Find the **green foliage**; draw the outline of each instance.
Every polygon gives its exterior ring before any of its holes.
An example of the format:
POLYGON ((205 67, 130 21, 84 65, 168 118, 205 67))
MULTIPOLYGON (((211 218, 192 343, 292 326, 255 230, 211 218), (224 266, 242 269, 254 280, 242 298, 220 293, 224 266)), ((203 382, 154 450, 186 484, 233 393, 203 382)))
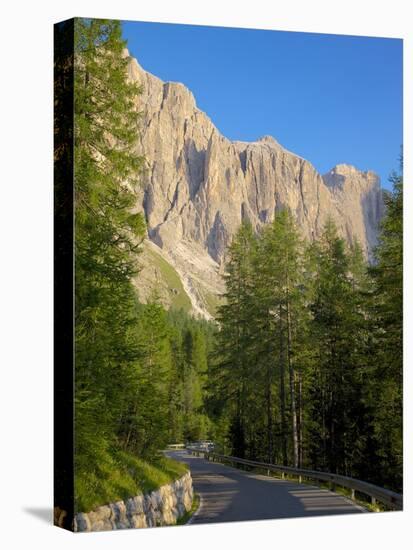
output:
POLYGON ((120 23, 115 21, 75 19, 74 132, 75 179, 74 183, 75 217, 75 397, 75 438, 76 476, 94 475, 105 454, 114 443, 117 423, 123 407, 124 384, 135 367, 139 352, 134 336, 136 317, 136 298, 129 279, 136 271, 136 255, 144 234, 144 222, 141 216, 130 212, 136 198, 134 189, 142 160, 134 152, 137 136, 137 114, 134 105, 138 89, 127 81, 127 60, 120 56, 125 45, 121 37, 120 23))
POLYGON ((402 491, 403 480, 402 476, 403 466, 403 440, 402 436, 403 386, 403 180, 402 175, 393 174, 390 179, 393 184, 393 191, 385 195, 386 214, 383 220, 379 244, 375 252, 376 263, 370 269, 373 282, 372 308, 374 317, 375 359, 373 377, 374 386, 370 399, 372 411, 373 444, 379 459, 379 467, 376 474, 382 484, 392 486, 402 491))
POLYGON ((211 423, 206 411, 205 400, 207 393, 207 384, 209 373, 209 358, 212 341, 215 330, 212 324, 189 317, 182 311, 169 311, 168 316, 171 326, 171 338, 173 369, 173 375, 170 392, 170 416, 169 433, 171 441, 192 441, 210 437, 211 423))
POLYGON ((253 272, 253 265, 252 260, 256 243, 256 238, 250 224, 245 223, 240 228, 228 250, 229 261, 227 265, 226 284, 226 292, 224 296, 224 304, 218 309, 218 320, 220 327, 217 336, 217 353, 216 362, 213 368, 215 390, 217 394, 215 406, 219 408, 226 406, 226 413, 229 417, 230 435, 233 451, 238 457, 243 457, 245 452, 245 428, 247 416, 251 415, 252 410, 248 408, 247 397, 249 390, 251 369, 249 368, 251 353, 250 345, 251 339, 251 332, 250 315, 252 310, 253 272))
POLYGON ((360 459, 360 446, 363 442, 364 414, 362 378, 359 371, 364 367, 365 355, 368 351, 365 347, 368 325, 366 324, 367 304, 363 303, 361 292, 363 288, 366 268, 357 244, 353 251, 346 250, 344 241, 339 237, 333 223, 329 222, 320 241, 312 246, 312 273, 313 289, 311 335, 315 360, 311 375, 310 401, 311 405, 310 450, 311 461, 318 468, 347 475, 354 475, 354 466, 360 459))
POLYGON ((140 313, 134 331, 134 341, 136 346, 137 360, 128 374, 127 385, 123 390, 123 404, 118 425, 117 435, 124 448, 134 452, 140 456, 149 458, 167 443, 168 394, 169 380, 171 368, 171 353, 165 312, 160 304, 154 302, 140 308, 140 313))
POLYGON ((219 391, 214 405, 224 411, 229 421, 227 438, 234 453, 240 456, 253 456, 264 460, 286 462, 287 445, 291 443, 295 452, 295 461, 298 461, 298 435, 296 401, 296 387, 302 362, 298 353, 297 343, 305 334, 302 324, 303 313, 302 270, 300 252, 302 245, 291 217, 286 211, 277 214, 273 223, 257 237, 249 224, 242 225, 229 250, 229 259, 227 267, 225 303, 219 309, 220 330, 218 334, 214 383, 219 391), (291 429, 291 438, 287 432, 287 415, 294 419, 291 429))

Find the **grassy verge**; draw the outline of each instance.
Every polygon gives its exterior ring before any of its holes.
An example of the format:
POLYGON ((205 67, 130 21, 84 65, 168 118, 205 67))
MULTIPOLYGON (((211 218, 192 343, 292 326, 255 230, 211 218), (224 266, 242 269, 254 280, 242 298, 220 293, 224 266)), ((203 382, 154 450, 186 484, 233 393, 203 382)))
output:
POLYGON ((182 516, 182 517, 178 518, 176 525, 185 525, 198 509, 200 504, 200 497, 199 495, 195 493, 194 495, 191 509, 182 516))
POLYGON ((88 473, 77 472, 75 482, 76 512, 88 512, 99 506, 129 498, 136 495, 150 492, 184 475, 188 469, 186 465, 164 456, 160 456, 150 463, 128 453, 119 451, 105 452, 99 463, 99 469, 88 473))
POLYGON ((214 295, 206 290, 205 288, 198 284, 198 291, 202 298, 207 310, 211 315, 215 317, 217 313, 218 307, 223 304, 223 299, 218 296, 214 295))

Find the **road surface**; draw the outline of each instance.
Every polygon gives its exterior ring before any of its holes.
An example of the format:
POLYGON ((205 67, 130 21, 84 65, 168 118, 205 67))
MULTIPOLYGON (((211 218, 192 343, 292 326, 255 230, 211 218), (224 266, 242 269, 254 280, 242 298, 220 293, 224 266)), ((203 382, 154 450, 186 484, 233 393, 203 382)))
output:
POLYGON ((200 495, 201 501, 198 511, 189 522, 193 524, 268 519, 291 518, 338 514, 360 513, 367 511, 346 498, 327 490, 313 486, 272 478, 252 472, 245 472, 222 464, 210 462, 202 458, 195 457, 184 451, 172 451, 167 454, 175 459, 188 464, 190 468, 195 492, 200 495))

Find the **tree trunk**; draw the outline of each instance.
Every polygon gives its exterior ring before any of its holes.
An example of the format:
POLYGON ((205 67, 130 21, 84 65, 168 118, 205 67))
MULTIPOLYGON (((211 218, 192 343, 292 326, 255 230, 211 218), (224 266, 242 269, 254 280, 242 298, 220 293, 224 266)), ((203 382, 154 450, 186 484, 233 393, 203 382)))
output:
POLYGON ((273 458, 272 431, 273 431, 272 420, 272 394, 271 387, 272 383, 271 370, 270 362, 268 362, 267 369, 267 394, 266 398, 267 402, 267 427, 268 449, 268 462, 271 463, 273 458))
POLYGON ((321 403, 322 425, 322 447, 323 455, 322 459, 323 461, 323 469, 327 468, 328 461, 327 458, 327 438, 326 415, 326 409, 325 386, 325 382, 324 377, 320 375, 320 381, 321 403))
POLYGON ((290 401, 292 425, 293 460, 293 467, 298 468, 298 445, 297 422, 295 382, 295 373, 291 356, 292 337, 291 316, 290 307, 289 288, 288 286, 289 282, 287 278, 286 308, 287 314, 287 361, 289 374, 290 390, 290 401))
POLYGON ((300 469, 303 467, 303 414, 302 391, 302 374, 300 370, 298 373, 298 441, 299 453, 298 460, 300 469))
POLYGON ((269 366, 267 369, 267 426, 268 448, 268 462, 272 462, 272 417, 271 396, 271 370, 269 366))
POLYGON ((282 321, 282 307, 280 304, 279 311, 279 333, 280 337, 279 350, 279 361, 280 391, 280 401, 281 423, 281 437, 282 459, 283 465, 287 465, 287 433, 286 418, 285 395, 285 381, 284 358, 284 342, 283 338, 282 321))

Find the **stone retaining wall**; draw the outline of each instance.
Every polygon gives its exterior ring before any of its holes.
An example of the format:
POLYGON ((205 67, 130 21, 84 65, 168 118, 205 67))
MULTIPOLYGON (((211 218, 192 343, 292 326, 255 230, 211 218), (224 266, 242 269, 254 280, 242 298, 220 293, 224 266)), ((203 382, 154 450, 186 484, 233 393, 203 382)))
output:
POLYGON ((175 524, 179 518, 191 509, 193 498, 192 476, 188 471, 184 476, 169 484, 161 487, 157 490, 145 495, 140 495, 121 501, 101 506, 90 512, 76 514, 74 520, 74 530, 79 532, 111 530, 133 528, 151 527, 175 524))

